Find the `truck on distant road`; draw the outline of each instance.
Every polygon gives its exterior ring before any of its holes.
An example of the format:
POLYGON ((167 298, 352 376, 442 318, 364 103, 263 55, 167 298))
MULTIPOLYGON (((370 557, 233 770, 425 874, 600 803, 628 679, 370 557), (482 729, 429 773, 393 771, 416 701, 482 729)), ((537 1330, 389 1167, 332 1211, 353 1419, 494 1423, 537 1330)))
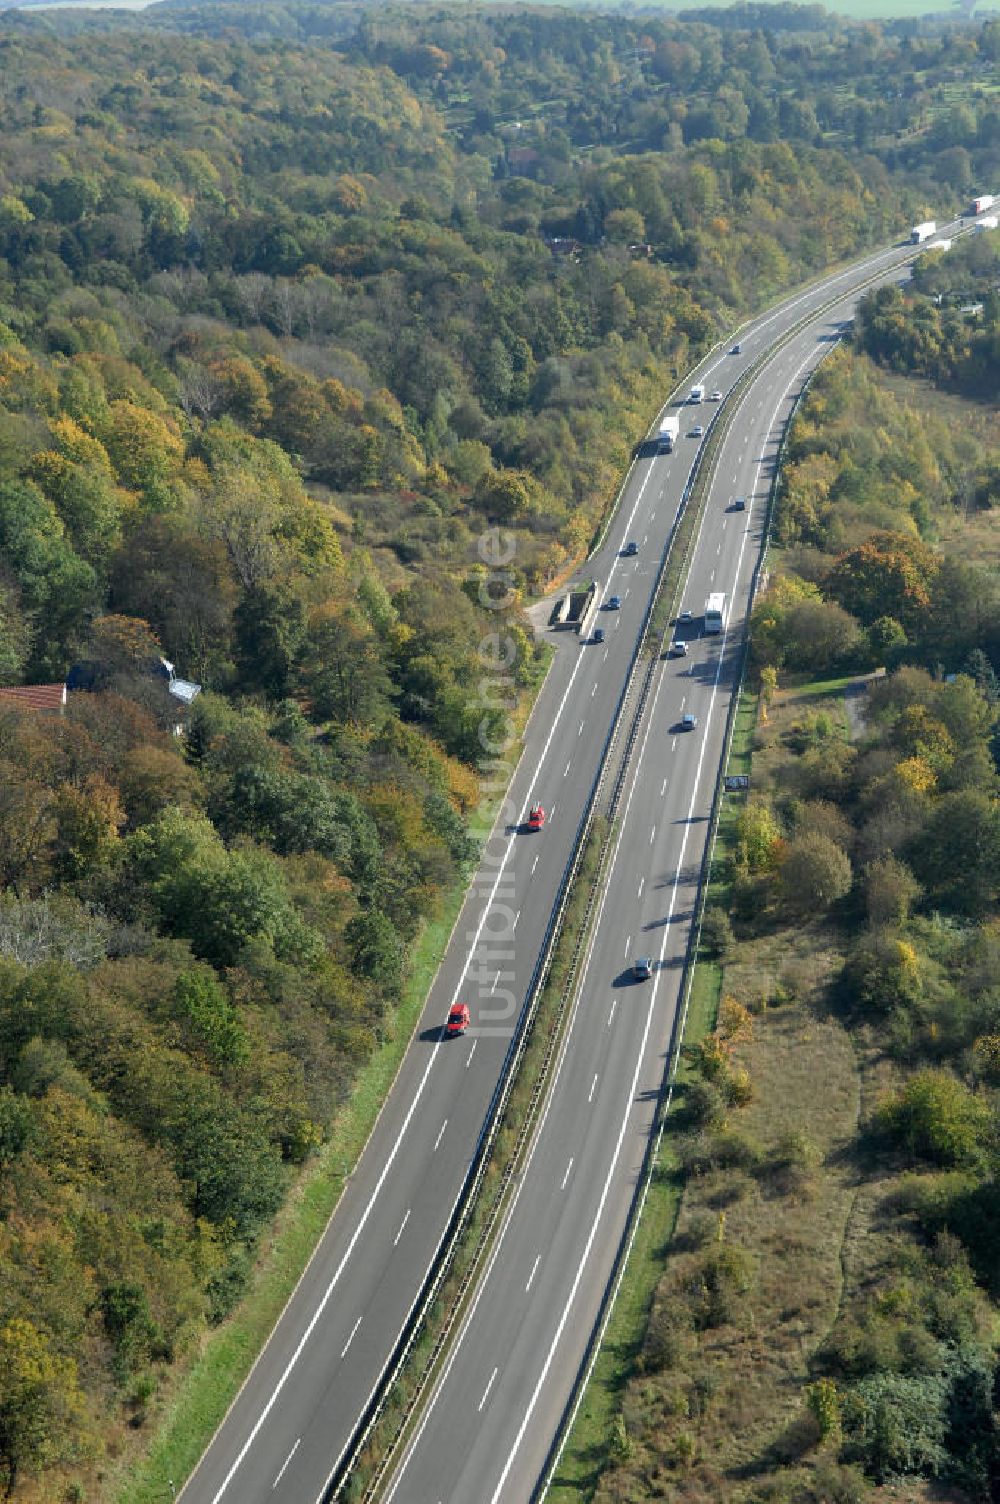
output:
POLYGON ((680 421, 677 413, 668 413, 663 418, 659 427, 657 439, 659 452, 664 453, 671 453, 678 442, 680 421))
POLYGON ((704 631, 706 635, 719 634, 724 630, 726 617, 726 598, 724 592, 717 592, 709 595, 706 600, 704 619, 704 631))
POLYGON ((911 229, 910 238, 910 244, 920 244, 935 234, 937 229, 936 221, 932 220, 918 223, 911 229))
POLYGON ((699 384, 692 387, 690 392, 688 401, 692 404, 699 404, 704 400, 705 390, 704 386, 699 384))
POLYGON ((985 194, 977 197, 972 200, 971 211, 972 215, 979 215, 994 205, 996 201, 995 196, 991 194, 985 194))

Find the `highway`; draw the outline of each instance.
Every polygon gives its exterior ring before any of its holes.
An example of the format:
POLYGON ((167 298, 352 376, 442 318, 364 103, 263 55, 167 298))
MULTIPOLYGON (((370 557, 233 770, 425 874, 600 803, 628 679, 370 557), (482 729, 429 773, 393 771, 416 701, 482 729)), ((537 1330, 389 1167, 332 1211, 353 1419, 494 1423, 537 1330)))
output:
MULTIPOLYGON (((800 293, 740 331, 741 355, 719 349, 690 376, 726 393, 773 341, 836 293, 844 299, 790 341, 739 399, 693 554, 683 605, 692 608, 689 655, 660 665, 621 802, 617 849, 549 1103, 489 1269, 433 1401, 392 1485, 391 1497, 403 1504, 529 1499, 572 1385, 629 1206, 663 1078, 675 1015, 687 934, 750 579, 757 562, 777 437, 798 387, 851 314, 855 288, 877 271, 896 277, 910 249, 893 247, 800 293), (699 635, 704 596, 721 588, 734 606, 723 638, 699 635), (652 980, 632 984, 625 971, 638 953, 655 959, 652 980), (737 493, 753 499, 747 513, 726 510, 737 493), (699 717, 693 732, 676 729, 685 710, 699 717)), ((525 733, 523 752, 415 1034, 368 1144, 304 1275, 239 1395, 181 1494, 188 1504, 294 1504, 322 1499, 387 1366, 459 1198, 551 921, 552 912, 602 760, 698 446, 683 433, 674 455, 643 454, 632 465, 606 538, 584 572, 622 600, 621 610, 598 613, 607 638, 600 646, 563 635, 525 733), (455 999, 469 1003, 473 1023, 466 1035, 446 1040, 441 1025, 455 999), (541 833, 523 831, 528 806, 540 799, 549 816, 541 833), (640 545, 634 559, 621 553, 630 538, 640 545)))
MULTIPOLYGON (((384 1497, 399 1504, 516 1504, 532 1499, 582 1363, 640 1178, 674 1037, 689 932, 731 696, 738 685, 742 631, 752 581, 762 549, 767 502, 783 431, 804 381, 838 338, 855 302, 849 296, 792 339, 740 397, 724 442, 691 559, 681 605, 695 617, 673 634, 687 641, 688 654, 660 660, 629 770, 611 862, 576 995, 571 1023, 545 1111, 500 1234, 429 1405, 384 1497), (701 615, 705 596, 722 589, 730 605, 728 628, 721 636, 703 635, 701 615), (640 955, 653 959, 651 980, 635 980, 630 967, 640 955), (680 729, 685 712, 698 718, 694 730, 680 729), (746 497, 747 510, 733 508, 736 496, 746 497)), ((725 359, 704 371, 706 385, 732 385, 725 359)), ((744 356, 754 355, 752 335, 741 339, 744 356)))

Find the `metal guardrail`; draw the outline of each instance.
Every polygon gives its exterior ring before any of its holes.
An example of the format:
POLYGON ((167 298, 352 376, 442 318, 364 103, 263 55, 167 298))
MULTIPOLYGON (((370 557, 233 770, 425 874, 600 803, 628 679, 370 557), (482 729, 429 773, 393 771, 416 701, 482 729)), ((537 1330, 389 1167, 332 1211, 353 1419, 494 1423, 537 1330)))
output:
MULTIPOLYGON (((562 930, 565 913, 630 696, 649 627, 669 563, 673 544, 692 489, 689 482, 662 552, 656 586, 651 593, 601 757, 560 886, 559 895, 528 988, 524 1004, 466 1177, 434 1260, 373 1395, 328 1483, 323 1498, 330 1504, 341 1497, 425 1323, 428 1312, 449 1273, 457 1246, 471 1216, 533 1026, 539 1001, 562 930)), ((372 1499, 388 1465, 381 1463, 363 1498, 372 1499)), ((391 1457, 407 1425, 412 1402, 386 1454, 391 1457)), ((603 865, 606 853, 603 847, 597 870, 603 865)), ((545 1061, 545 1080, 551 1062, 545 1061)), ((570 980, 576 980, 574 963, 570 980)), ((453 1316, 448 1323, 449 1334, 453 1326, 453 1316)))
MULTIPOLYGON (((513 1179, 531 1135, 563 1031, 566 1008, 574 995, 579 962, 589 935, 593 912, 612 846, 613 822, 648 698, 658 658, 666 638, 666 629, 659 633, 656 650, 649 658, 607 806, 608 830, 602 842, 585 909, 543 1059, 512 1150, 477 1241, 477 1245, 413 1395, 363 1497, 364 1504, 374 1500, 411 1421, 413 1411, 431 1381, 489 1246, 513 1179)), ((693 495, 703 500, 699 483, 705 464, 717 451, 719 440, 701 446, 662 552, 656 583, 649 600, 623 688, 568 866, 554 923, 550 925, 543 959, 536 967, 526 1007, 530 1011, 507 1076, 502 1098, 494 1097, 495 1110, 486 1135, 480 1142, 484 1152, 478 1156, 462 1215, 448 1235, 449 1246, 421 1304, 424 1314, 441 1291, 474 1207, 533 1026, 538 1005, 561 934, 569 898, 593 824, 642 655, 651 645, 650 631, 668 573, 677 534, 688 513, 693 495)), ((397 1378, 419 1334, 422 1322, 417 1322, 396 1370, 397 1378)), ((354 1455, 359 1455, 379 1416, 375 1413, 354 1455)), ((737 387, 751 379, 759 360, 742 375, 737 387)), ((709 424, 710 435, 726 411, 717 412, 709 424)), ((687 538, 681 567, 683 572, 690 550, 691 537, 687 538)))
MULTIPOLYGON (((704 848, 696 893, 694 915, 686 946, 680 1008, 676 1016, 667 1055, 667 1064, 653 1131, 649 1137, 636 1192, 619 1243, 619 1249, 593 1327, 590 1342, 531 1498, 532 1504, 545 1499, 595 1363, 624 1275, 655 1167, 673 1095, 693 983, 694 963, 699 947, 710 872, 717 840, 725 777, 749 655, 751 613, 765 565, 782 462, 791 425, 820 361, 801 387, 779 444, 770 485, 764 528, 764 543, 753 571, 740 646, 740 663, 735 687, 727 713, 722 749, 709 818, 709 833, 704 848)), ((743 374, 753 378, 794 337, 843 298, 842 293, 799 321, 743 374)), ((881 271, 859 285, 859 292, 884 276, 881 271)), ((688 486, 692 492, 700 477, 700 467, 688 486)), ((715 453, 728 431, 728 424, 721 431, 715 453)), ((902 258, 899 265, 907 265, 914 257, 902 258)), ((692 534, 682 567, 687 563, 692 534)), ((733 391, 743 388, 742 376, 733 391)), ((654 663, 648 671, 651 680, 654 663)))
MULTIPOLYGON (((735 413, 729 402, 712 417, 663 550, 656 587, 651 595, 597 771, 560 886, 560 892, 470 1168, 434 1260, 373 1395, 326 1488, 323 1498, 330 1504, 341 1497, 447 1277, 459 1242, 471 1217, 535 1021, 538 1004, 562 930, 570 892, 597 809, 597 804, 618 735, 668 567, 677 532, 697 491, 700 510, 706 467, 716 454, 735 413)), ((690 988, 692 947, 700 933, 709 850, 714 848, 724 767, 731 739, 738 694, 731 700, 710 820, 710 839, 706 844, 696 902, 697 919, 691 929, 686 953, 683 1016, 671 1039, 666 1100, 660 1108, 657 1134, 650 1137, 641 1184, 623 1234, 618 1259, 601 1307, 581 1376, 592 1367, 595 1337, 599 1344, 621 1276, 652 1167, 652 1145, 658 1144, 673 1085, 690 988)), ((560 1034, 559 1023, 575 982, 577 964, 589 926, 610 843, 610 830, 602 846, 578 944, 568 972, 557 1020, 519 1140, 520 1148, 532 1124, 560 1034)), ((481 1240, 419 1387, 363 1499, 373 1500, 419 1398, 445 1346, 486 1244, 481 1240)), ((796 322, 741 374, 729 396, 740 395, 781 348, 844 298, 840 292, 796 322)), ((611 798, 610 810, 616 810, 659 654, 651 657, 611 798)), ((566 1420, 578 1402, 581 1385, 578 1380, 549 1455, 554 1461, 564 1444, 566 1420)), ((512 1155, 487 1226, 493 1229, 516 1163, 512 1155)), ((766 526, 769 530, 779 467, 775 467, 766 526)), ((749 610, 743 636, 740 685, 745 671, 749 610)), ((682 579, 695 532, 691 529, 682 563, 682 579)), ((751 583, 751 604, 763 557, 763 550, 751 583)), ((553 1461, 545 1468, 539 1488, 546 1490, 553 1461)), ((883 278, 882 270, 858 286, 858 291, 883 278)), ((600 535, 603 542, 614 513, 600 535)), ((897 264, 904 265, 916 257, 906 257, 897 264)))

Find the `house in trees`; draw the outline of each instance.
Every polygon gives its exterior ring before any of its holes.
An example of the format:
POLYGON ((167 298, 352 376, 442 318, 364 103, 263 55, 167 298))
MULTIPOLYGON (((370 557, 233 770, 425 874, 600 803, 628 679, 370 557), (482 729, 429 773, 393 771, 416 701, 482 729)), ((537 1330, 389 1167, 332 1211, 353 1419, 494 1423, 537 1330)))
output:
POLYGON ((200 684, 176 676, 174 664, 159 654, 135 666, 131 671, 123 671, 121 666, 95 659, 80 660, 71 667, 65 686, 72 692, 99 692, 110 688, 147 704, 164 725, 171 725, 175 735, 183 734, 183 721, 175 718, 187 712, 202 688, 200 684), (168 699, 161 698, 164 691, 168 699))

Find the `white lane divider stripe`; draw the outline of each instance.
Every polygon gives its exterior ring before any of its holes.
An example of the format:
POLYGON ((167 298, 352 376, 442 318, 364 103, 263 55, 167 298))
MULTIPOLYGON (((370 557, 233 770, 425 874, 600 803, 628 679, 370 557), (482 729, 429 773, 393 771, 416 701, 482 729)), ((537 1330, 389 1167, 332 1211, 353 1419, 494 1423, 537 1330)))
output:
POLYGON ((477 1410, 481 1413, 485 1405, 498 1373, 498 1368, 494 1367, 493 1371, 489 1380, 477 1410))
POLYGON ((301 1436, 296 1440, 289 1454, 278 1473, 272 1486, 272 1491, 276 1490, 284 1474, 292 1460, 301 1443, 301 1436))
POLYGON ((345 1357, 361 1324, 362 1317, 359 1316, 356 1321, 350 1333, 344 1346, 341 1351, 341 1359, 345 1357))

